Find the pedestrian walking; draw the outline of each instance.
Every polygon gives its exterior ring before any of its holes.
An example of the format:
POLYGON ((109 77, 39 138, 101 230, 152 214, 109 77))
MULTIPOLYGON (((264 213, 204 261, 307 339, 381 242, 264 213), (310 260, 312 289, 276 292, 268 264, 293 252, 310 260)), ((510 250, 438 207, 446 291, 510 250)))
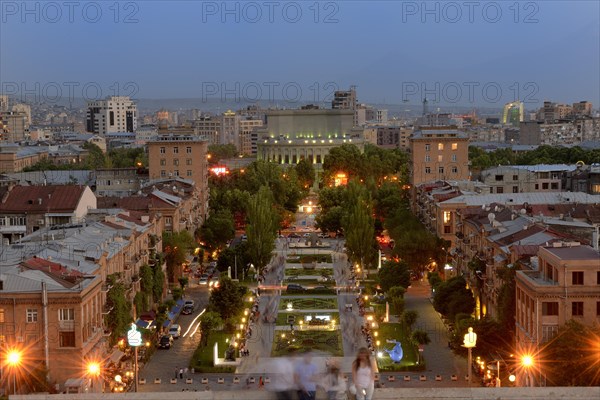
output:
POLYGON ((371 400, 374 392, 374 374, 375 368, 368 349, 363 347, 359 349, 358 354, 352 365, 353 387, 351 387, 351 392, 355 395, 357 400, 371 400))
POLYGON ((175 379, 177 379, 179 370, 179 367, 175 367, 175 379))
POLYGON ((179 373, 179 378, 182 379, 183 379, 183 376, 184 372, 183 368, 180 368, 179 373))

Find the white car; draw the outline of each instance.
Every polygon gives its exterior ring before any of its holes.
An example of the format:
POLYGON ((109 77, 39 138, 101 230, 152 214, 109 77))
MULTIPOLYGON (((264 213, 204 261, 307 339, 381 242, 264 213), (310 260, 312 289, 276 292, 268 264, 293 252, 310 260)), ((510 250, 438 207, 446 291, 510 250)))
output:
POLYGON ((170 328, 168 334, 172 336, 172 337, 176 339, 180 337, 181 333, 181 329, 180 325, 176 324, 173 324, 170 328))

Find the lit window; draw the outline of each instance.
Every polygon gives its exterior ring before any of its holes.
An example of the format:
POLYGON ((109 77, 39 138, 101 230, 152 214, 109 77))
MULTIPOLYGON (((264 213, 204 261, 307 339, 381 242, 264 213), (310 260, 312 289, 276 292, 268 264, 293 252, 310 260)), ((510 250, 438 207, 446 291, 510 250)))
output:
POLYGON ((443 156, 442 155, 438 155, 438 162, 443 162, 443 156))
POLYGON ((444 149, 444 144, 442 143, 438 143, 438 151, 443 151, 444 149))
POLYGON ((457 150, 458 148, 458 144, 456 143, 452 143, 451 147, 453 151, 454 150, 457 150))
POLYGON ((449 211, 444 211, 443 214, 443 218, 444 224, 446 224, 450 222, 451 214, 449 211))

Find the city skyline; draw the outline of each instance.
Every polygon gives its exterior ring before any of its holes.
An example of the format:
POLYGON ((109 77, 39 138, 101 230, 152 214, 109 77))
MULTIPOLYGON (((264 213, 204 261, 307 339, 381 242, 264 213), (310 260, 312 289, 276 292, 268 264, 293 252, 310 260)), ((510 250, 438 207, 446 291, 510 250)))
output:
POLYGON ((39 96, 51 97, 57 84, 62 90, 61 96, 100 98, 116 94, 148 99, 182 98, 273 101, 288 100, 317 103, 328 100, 332 92, 357 85, 361 102, 384 104, 420 103, 425 96, 433 106, 500 107, 509 101, 522 100, 528 108, 538 106, 545 100, 569 103, 586 100, 600 105, 600 55, 597 50, 600 46, 599 4, 595 2, 519 2, 514 5, 492 2, 476 3, 471 10, 458 2, 431 2, 425 7, 419 2, 369 2, 366 8, 364 2, 276 2, 271 10, 259 2, 120 2, 118 6, 90 2, 78 4, 72 10, 54 1, 55 8, 38 3, 3 2, 0 34, 0 79, 4 93, 37 92, 39 96), (36 58, 46 60, 42 63, 28 61, 36 58), (19 51, 26 44, 29 52, 19 51), (69 46, 56 46, 63 41, 69 46))

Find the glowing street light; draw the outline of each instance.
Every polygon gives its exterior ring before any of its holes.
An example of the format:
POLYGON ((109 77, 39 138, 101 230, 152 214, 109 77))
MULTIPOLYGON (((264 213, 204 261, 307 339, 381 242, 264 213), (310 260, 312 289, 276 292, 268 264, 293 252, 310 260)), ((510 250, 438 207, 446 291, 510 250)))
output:
POLYGON ((13 394, 16 395, 17 393, 16 382, 17 368, 21 365, 22 359, 22 351, 15 349, 11 349, 13 350, 9 350, 6 356, 7 358, 7 364, 11 367, 13 374, 13 394))
POLYGON ((469 384, 471 383, 472 369, 472 350, 476 345, 477 338, 477 334, 474 332, 472 327, 468 327, 468 333, 464 335, 463 346, 468 349, 468 380, 469 384))
POLYGON ((100 373, 100 367, 99 363, 95 362, 90 362, 92 363, 89 363, 87 368, 88 374, 95 376, 98 376, 100 373))
POLYGON ((531 378, 530 371, 530 370, 534 363, 534 360, 532 356, 528 354, 522 356, 521 361, 522 366, 525 368, 526 372, 526 385, 524 386, 530 387, 534 387, 533 382, 531 378))

